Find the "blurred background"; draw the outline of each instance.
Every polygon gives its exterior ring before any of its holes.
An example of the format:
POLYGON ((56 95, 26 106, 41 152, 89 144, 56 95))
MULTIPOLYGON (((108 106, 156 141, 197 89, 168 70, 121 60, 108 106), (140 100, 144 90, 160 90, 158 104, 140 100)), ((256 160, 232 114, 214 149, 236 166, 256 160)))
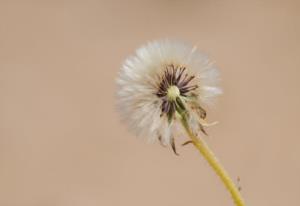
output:
MULTIPOLYGON (((178 147, 179 156, 175 156, 170 148, 164 148, 157 144, 149 144, 129 133, 126 126, 120 123, 119 116, 115 109, 115 78, 124 59, 134 52, 135 48, 150 40, 169 37, 178 38, 196 45, 213 59, 221 70, 224 93, 214 107, 208 110, 209 121, 219 121, 218 125, 208 129, 209 137, 204 137, 235 181, 239 176, 243 194, 248 206, 267 206, 300 205, 300 151, 299 147, 300 85, 300 38, 300 1, 236 1, 194 0, 180 1, 176 0, 132 1, 16 1, 0 0, 0 206, 140 206, 175 206, 190 205, 229 206, 233 205, 228 193, 204 160, 192 146, 178 147)), ((177 140, 178 145, 184 140, 177 140)))

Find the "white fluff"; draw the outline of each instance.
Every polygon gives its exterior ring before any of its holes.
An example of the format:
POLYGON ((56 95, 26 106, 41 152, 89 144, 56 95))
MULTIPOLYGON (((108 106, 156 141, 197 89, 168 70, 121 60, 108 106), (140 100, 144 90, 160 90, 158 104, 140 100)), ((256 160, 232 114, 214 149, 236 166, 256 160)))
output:
MULTIPOLYGON (((198 86, 197 93, 200 105, 207 105, 213 98, 221 93, 221 90, 216 86, 218 81, 218 71, 205 55, 201 54, 197 49, 181 42, 170 40, 161 40, 159 41, 153 41, 136 50, 135 55, 127 58, 122 67, 117 80, 118 89, 117 94, 117 104, 123 120, 128 124, 130 128, 137 136, 145 138, 151 142, 155 141, 160 135, 162 143, 166 145, 170 144, 171 137, 176 137, 181 131, 181 126, 177 126, 179 122, 176 120, 169 124, 166 116, 161 116, 161 108, 162 100, 156 94, 158 77, 162 75, 166 65, 172 64, 186 67, 188 73, 197 77, 193 80, 198 86)), ((195 124, 196 119, 191 115, 190 121, 191 127, 195 124)))

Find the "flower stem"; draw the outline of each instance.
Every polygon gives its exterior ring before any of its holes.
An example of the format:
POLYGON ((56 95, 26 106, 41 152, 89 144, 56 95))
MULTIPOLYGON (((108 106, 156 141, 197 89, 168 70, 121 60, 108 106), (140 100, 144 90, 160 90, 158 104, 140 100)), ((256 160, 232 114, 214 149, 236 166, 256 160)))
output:
POLYGON ((220 163, 218 161, 214 154, 207 145, 204 141, 196 137, 190 128, 185 115, 183 115, 181 119, 181 122, 187 133, 191 139, 194 145, 204 157, 207 161, 209 164, 220 178, 228 191, 229 191, 236 206, 245 206, 244 200, 243 199, 239 191, 236 187, 232 180, 227 173, 220 163))

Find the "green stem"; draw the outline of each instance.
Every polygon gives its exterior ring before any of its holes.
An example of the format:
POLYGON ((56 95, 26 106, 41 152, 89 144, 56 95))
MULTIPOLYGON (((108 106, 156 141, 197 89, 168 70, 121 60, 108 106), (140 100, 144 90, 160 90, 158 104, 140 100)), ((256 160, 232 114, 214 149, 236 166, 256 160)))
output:
POLYGON ((243 199, 239 191, 236 187, 232 180, 227 173, 220 163, 218 161, 214 154, 203 140, 197 138, 191 130, 189 126, 185 115, 182 115, 181 122, 184 128, 191 139, 194 145, 204 157, 207 161, 209 164, 220 178, 227 189, 231 194, 233 200, 236 206, 245 206, 244 200, 243 199))

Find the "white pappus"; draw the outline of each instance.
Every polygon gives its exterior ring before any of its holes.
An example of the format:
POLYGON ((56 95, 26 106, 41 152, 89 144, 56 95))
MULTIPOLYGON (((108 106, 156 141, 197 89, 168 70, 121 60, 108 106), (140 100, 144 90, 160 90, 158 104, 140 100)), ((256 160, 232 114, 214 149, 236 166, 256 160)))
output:
POLYGON ((179 41, 166 39, 164 40, 152 41, 136 50, 135 55, 128 57, 121 68, 117 81, 118 88, 117 93, 117 103, 122 119, 137 136, 145 138, 151 142, 158 140, 164 145, 171 145, 176 154, 174 139, 179 135, 183 135, 182 129, 178 120, 180 117, 179 113, 183 110, 188 113, 188 123, 195 134, 201 131, 205 134, 204 125, 204 121, 206 114, 204 107, 208 105, 217 95, 221 94, 221 89, 217 86, 219 78, 218 70, 211 61, 194 47, 179 41))

